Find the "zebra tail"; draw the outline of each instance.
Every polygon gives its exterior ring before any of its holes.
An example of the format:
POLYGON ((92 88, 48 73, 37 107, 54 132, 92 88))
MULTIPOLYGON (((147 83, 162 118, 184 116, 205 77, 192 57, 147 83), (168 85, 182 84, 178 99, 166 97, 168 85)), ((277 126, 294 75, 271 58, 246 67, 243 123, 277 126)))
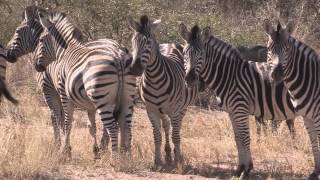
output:
POLYGON ((15 99, 11 94, 7 88, 7 87, 3 80, 0 80, 0 91, 1 95, 3 93, 5 97, 6 98, 11 102, 16 105, 18 104, 18 100, 15 99))

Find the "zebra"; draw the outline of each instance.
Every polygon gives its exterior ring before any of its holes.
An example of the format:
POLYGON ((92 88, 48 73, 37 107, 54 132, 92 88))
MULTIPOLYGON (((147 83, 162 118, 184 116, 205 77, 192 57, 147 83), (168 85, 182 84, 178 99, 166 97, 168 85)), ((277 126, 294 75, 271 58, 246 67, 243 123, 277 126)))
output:
MULTIPOLYGON (((261 45, 257 45, 250 48, 243 46, 239 46, 236 48, 239 52, 242 59, 249 61, 254 61, 257 67, 261 72, 264 77, 269 78, 268 73, 269 75, 270 68, 268 64, 269 63, 265 63, 267 60, 267 54, 268 50, 267 47, 261 45)), ((257 124, 257 133, 260 138, 261 132, 262 125, 264 128, 265 131, 266 129, 266 122, 260 117, 255 117, 257 124)), ((294 119, 288 119, 286 120, 285 120, 290 133, 292 138, 294 138, 295 134, 294 119)), ((278 127, 279 126, 278 121, 273 120, 271 121, 272 125, 272 131, 275 132, 278 127)), ((273 104, 276 103, 275 101, 273 104)))
MULTIPOLYGON (((85 47, 79 40, 80 34, 67 19, 64 14, 57 13, 43 15, 39 22, 45 21, 45 25, 52 24, 52 29, 43 27, 49 39, 48 33, 53 30, 55 35, 63 37, 60 42, 62 42, 62 49, 58 44, 52 43, 52 47, 58 50, 57 54, 50 49, 42 54, 49 53, 54 53, 54 58, 47 57, 46 61, 42 59, 35 65, 37 71, 44 71, 51 62, 57 63, 58 69, 55 82, 57 85, 65 117, 65 129, 66 137, 64 148, 64 152, 71 155, 71 150, 69 136, 70 136, 71 124, 68 124, 72 118, 73 106, 75 106, 92 111, 97 110, 104 124, 104 128, 108 130, 111 137, 113 154, 117 152, 118 124, 114 118, 115 115, 119 121, 121 133, 127 135, 121 138, 121 146, 125 149, 130 149, 131 144, 131 122, 133 107, 131 99, 134 95, 135 77, 128 75, 128 72, 119 71, 115 69, 123 65, 125 69, 125 63, 130 60, 130 56, 124 51, 115 47, 110 51, 99 49, 90 49, 85 47), (89 56, 85 58, 71 53, 81 53, 89 56), (120 102, 116 97, 119 85, 119 95, 121 95, 120 102), (123 73, 124 76, 119 76, 120 81, 118 84, 118 73, 123 73), (64 51, 59 51, 67 46, 69 47, 64 51), (77 58, 68 58, 73 54, 77 58), (73 62, 81 67, 72 65, 73 62), (82 83, 85 79, 86 83, 82 83), (115 102, 119 101, 121 104, 115 102), (73 48, 74 52, 71 51, 73 48)), ((38 48, 40 54, 46 48, 38 48)), ((35 56, 38 57, 37 52, 35 56)))
MULTIPOLYGON (((21 23, 16 29, 15 33, 8 45, 8 52, 7 56, 11 57, 11 62, 15 62, 17 58, 21 56, 30 52, 34 53, 38 43, 40 34, 42 33, 43 29, 36 14, 37 10, 42 9, 34 6, 30 6, 25 9, 23 21, 21 23)), ((56 69, 57 71, 56 63, 50 64, 45 72, 37 72, 35 78, 37 82, 39 88, 40 88, 51 113, 52 127, 53 125, 55 143, 57 148, 59 148, 61 143, 60 132, 59 124, 62 130, 64 130, 63 126, 64 122, 64 115, 60 98, 58 91, 57 83, 53 83, 57 78, 56 69)), ((95 115, 95 111, 87 111, 90 123, 89 126, 89 131, 94 141, 93 148, 94 157, 99 159, 99 149, 97 145, 96 138, 96 130, 95 115)), ((92 49, 99 48, 103 48, 108 50, 108 46, 115 46, 117 43, 109 39, 101 39, 89 42, 84 45, 92 49)), ((105 150, 109 142, 109 138, 106 130, 104 130, 100 145, 100 150, 105 150)))
POLYGON ((163 165, 161 158, 161 146, 162 142, 161 127, 161 118, 163 127, 165 134, 165 159, 167 164, 171 164, 172 162, 170 142, 170 121, 172 128, 172 141, 174 145, 174 159, 175 165, 181 169, 183 160, 181 153, 180 142, 180 133, 182 120, 186 112, 188 105, 194 102, 198 92, 197 88, 186 88, 184 78, 185 75, 183 61, 183 57, 178 46, 167 50, 172 52, 161 54, 154 32, 161 20, 150 20, 147 15, 140 16, 140 22, 135 21, 130 15, 128 18, 128 25, 133 32, 132 43, 132 53, 133 59, 131 65, 131 69, 132 73, 138 76, 143 75, 139 87, 139 92, 140 96, 145 103, 148 116, 153 128, 155 150, 154 157, 154 168, 157 169, 163 165))
POLYGON ((251 63, 242 59, 239 53, 235 48, 223 41, 211 35, 210 27, 207 27, 202 30, 196 25, 189 31, 182 22, 179 27, 179 34, 186 42, 183 53, 186 66, 187 66, 185 79, 187 84, 192 87, 197 81, 201 77, 209 88, 213 89, 216 94, 221 100, 221 104, 223 109, 228 112, 231 121, 235 136, 236 144, 238 152, 238 166, 235 175, 239 177, 242 176, 247 177, 253 167, 250 146, 249 122, 248 117, 252 115, 268 119, 280 120, 283 119, 291 119, 295 117, 295 109, 291 100, 290 94, 281 82, 277 84, 273 83, 263 77, 255 65, 255 63, 251 63))
POLYGON ((309 135, 313 153, 315 166, 314 171, 310 174, 309 179, 320 179, 320 153, 319 149, 320 127, 319 128, 320 120, 320 108, 319 104, 320 96, 319 98, 320 91, 319 87, 320 77, 319 72, 320 58, 316 51, 307 45, 291 36, 295 28, 294 22, 290 21, 284 29, 279 21, 276 29, 274 29, 271 22, 266 19, 264 23, 264 28, 269 37, 268 46, 268 62, 272 65, 271 76, 274 81, 284 81, 285 86, 287 87, 297 103, 296 110, 298 114, 304 116, 304 123, 309 135))
POLYGON ((3 94, 6 99, 7 99, 12 103, 16 105, 18 104, 18 102, 11 94, 7 87, 6 82, 6 61, 7 63, 6 55, 6 51, 4 47, 0 44, 0 98, 2 95, 3 94))

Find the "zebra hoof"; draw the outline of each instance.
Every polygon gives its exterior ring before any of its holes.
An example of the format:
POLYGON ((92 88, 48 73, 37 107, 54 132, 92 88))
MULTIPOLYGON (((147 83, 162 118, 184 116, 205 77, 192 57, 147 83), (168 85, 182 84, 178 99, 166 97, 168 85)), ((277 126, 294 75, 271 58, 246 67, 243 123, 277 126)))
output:
POLYGON ((241 177, 241 179, 249 179, 249 176, 250 172, 253 168, 253 164, 251 163, 250 163, 248 168, 243 171, 243 173, 241 177))
POLYGON ((163 168, 163 164, 161 160, 155 160, 154 165, 151 169, 152 171, 156 171, 157 172, 162 170, 163 168))
POLYGON ((72 159, 71 147, 69 146, 70 147, 65 147, 62 152, 62 159, 63 161, 67 161, 72 159))
POLYGON ((182 162, 178 162, 176 165, 177 171, 179 174, 183 174, 184 172, 184 167, 182 162))
POLYGON ((93 149, 94 159, 101 159, 100 154, 99 148, 96 146, 94 146, 93 149))
POLYGON ((314 172, 313 173, 309 175, 308 180, 320 180, 319 174, 318 174, 314 172))
POLYGON ((249 176, 250 172, 253 168, 253 164, 251 162, 247 168, 243 163, 242 165, 238 165, 237 169, 235 173, 235 176, 240 177, 242 178, 240 179, 247 179, 249 176))
POLYGON ((245 168, 245 165, 241 164, 243 165, 238 165, 237 169, 235 173, 236 178, 237 177, 240 177, 245 168))
POLYGON ((172 165, 172 159, 171 155, 166 155, 165 159, 166 161, 167 166, 168 165, 172 165))
POLYGON ((166 155, 165 156, 165 160, 167 165, 172 165, 172 161, 171 150, 170 146, 165 145, 167 146, 165 146, 165 151, 166 155))

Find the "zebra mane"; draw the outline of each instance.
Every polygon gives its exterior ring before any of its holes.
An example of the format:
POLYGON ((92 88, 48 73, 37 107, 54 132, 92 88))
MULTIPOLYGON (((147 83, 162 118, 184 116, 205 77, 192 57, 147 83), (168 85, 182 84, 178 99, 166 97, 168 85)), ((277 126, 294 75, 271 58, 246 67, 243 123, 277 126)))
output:
POLYGON ((43 8, 36 6, 27 6, 25 9, 25 11, 23 11, 22 18, 24 19, 37 20, 38 22, 39 18, 37 12, 39 11, 43 11, 47 12, 47 10, 43 8), (27 18, 26 16, 27 14, 27 18))
POLYGON ((72 31, 72 39, 77 39, 75 40, 82 41, 83 37, 81 31, 70 22, 67 17, 64 13, 54 12, 49 14, 49 20, 53 23, 55 28, 63 38, 65 41, 71 40, 70 37, 66 37, 65 36, 66 34, 70 34, 65 32, 67 29, 68 33, 70 31, 72 31), (67 38, 69 39, 67 40, 66 38, 67 38))
POLYGON ((245 61, 242 57, 239 50, 237 48, 230 44, 220 39, 215 37, 212 34, 209 38, 208 42, 214 41, 214 44, 221 44, 226 45, 226 48, 227 46, 229 50, 228 51, 230 52, 230 56, 231 54, 233 55, 237 58, 243 61, 245 61))
POLYGON ((317 61, 320 61, 320 57, 318 53, 311 47, 305 43, 291 36, 289 38, 289 42, 293 44, 294 44, 295 47, 300 47, 302 45, 306 47, 305 50, 308 49, 309 49, 310 53, 309 51, 310 54, 307 56, 312 57, 318 58, 317 59, 317 61))

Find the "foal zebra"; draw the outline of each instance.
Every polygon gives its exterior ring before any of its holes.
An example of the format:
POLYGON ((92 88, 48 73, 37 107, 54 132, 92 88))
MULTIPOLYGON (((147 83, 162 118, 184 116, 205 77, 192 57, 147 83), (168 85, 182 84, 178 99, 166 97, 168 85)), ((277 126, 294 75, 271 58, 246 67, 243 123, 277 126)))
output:
POLYGON ((162 165, 161 154, 161 150, 160 150, 162 141, 161 128, 161 119, 165 134, 165 150, 166 154, 165 158, 167 163, 170 164, 172 160, 171 155, 170 138, 169 140, 170 121, 171 119, 172 133, 172 139, 174 146, 175 163, 179 166, 182 165, 182 158, 180 146, 180 136, 181 122, 187 109, 187 106, 193 103, 198 94, 197 87, 188 89, 185 85, 184 79, 185 75, 182 56, 178 47, 170 49, 171 53, 167 52, 168 53, 161 54, 159 47, 154 34, 156 27, 160 20, 152 21, 146 16, 141 16, 140 22, 136 22, 132 17, 128 17, 128 24, 134 33, 132 40, 133 60, 131 66, 132 72, 136 75, 142 75, 142 79, 139 88, 140 96, 145 103, 149 119, 151 122, 153 129, 155 148, 154 164, 156 169, 162 165))
MULTIPOLYGON (((258 45, 253 47, 249 48, 242 46, 237 47, 238 52, 239 50, 240 55, 244 60, 248 61, 252 61, 256 62, 257 69, 259 69, 264 77, 269 78, 268 76, 270 69, 269 65, 266 63, 267 59, 267 54, 268 50, 267 47, 258 45)), ((261 133, 261 129, 263 125, 265 131, 266 127, 266 124, 263 118, 255 116, 255 120, 256 118, 257 128, 257 133, 260 138, 261 133)), ((295 134, 294 119, 287 119, 286 122, 288 128, 290 132, 292 138, 294 138, 295 134)), ((272 130, 274 133, 277 129, 279 125, 279 121, 273 120, 271 121, 272 125, 272 130)), ((271 103, 275 105, 276 102, 271 103)), ((272 82, 270 83, 274 83, 276 82, 272 82)))
POLYGON ((189 33, 185 24, 181 24, 179 28, 180 35, 186 42, 184 49, 184 59, 187 66, 186 82, 191 87, 201 77, 209 88, 213 89, 217 96, 220 97, 223 109, 227 111, 231 120, 235 136, 238 153, 239 162, 236 174, 238 176, 248 176, 253 166, 250 147, 250 137, 248 116, 252 115, 266 119, 282 120, 283 119, 291 119, 295 117, 295 111, 288 92, 283 83, 272 83, 262 76, 254 63, 250 63, 242 59, 238 51, 230 45, 211 35, 209 26, 202 31, 198 26, 194 26, 189 33))
POLYGON ((291 21, 284 29, 279 22, 275 31, 270 21, 266 19, 264 26, 266 33, 269 35, 268 50, 269 48, 268 61, 274 65, 271 72, 272 78, 276 81, 284 81, 285 86, 287 87, 297 103, 296 110, 298 114, 303 116, 305 125, 309 135, 314 157, 315 168, 312 174, 310 174, 309 179, 320 179, 320 136, 320 108, 319 104, 320 100, 320 57, 314 50, 305 44, 295 39, 291 35, 294 30, 294 25, 291 21))

